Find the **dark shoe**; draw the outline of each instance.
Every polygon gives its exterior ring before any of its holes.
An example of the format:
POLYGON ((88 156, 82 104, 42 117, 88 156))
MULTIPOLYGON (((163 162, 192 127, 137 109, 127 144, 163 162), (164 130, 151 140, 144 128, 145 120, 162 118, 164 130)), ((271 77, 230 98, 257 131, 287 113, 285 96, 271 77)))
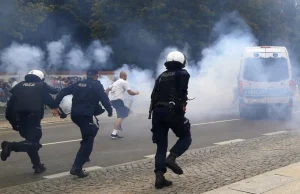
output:
POLYGON ((1 144, 1 150, 2 148, 1 155, 1 159, 2 161, 6 161, 9 156, 10 156, 11 150, 9 146, 9 142, 5 141, 4 140, 1 144))
POLYGON ((121 139, 124 137, 118 135, 118 134, 115 135, 111 134, 111 138, 116 140, 121 139))
POLYGON ((77 168, 73 166, 70 172, 71 175, 74 175, 79 177, 80 178, 84 178, 88 176, 88 173, 86 173, 81 169, 77 168))
POLYGON ((167 157, 165 162, 166 166, 167 167, 173 171, 174 173, 179 175, 183 174, 183 170, 181 168, 176 162, 177 155, 173 153, 169 153, 171 154, 167 157))
POLYGON ((40 174, 46 171, 46 166, 45 168, 44 164, 40 164, 38 165, 33 167, 33 169, 36 171, 33 173, 37 174, 40 174))
POLYGON ((172 185, 172 181, 167 180, 164 176, 164 173, 162 172, 156 172, 155 175, 156 173, 155 188, 158 189, 162 189, 163 187, 167 187, 172 185))

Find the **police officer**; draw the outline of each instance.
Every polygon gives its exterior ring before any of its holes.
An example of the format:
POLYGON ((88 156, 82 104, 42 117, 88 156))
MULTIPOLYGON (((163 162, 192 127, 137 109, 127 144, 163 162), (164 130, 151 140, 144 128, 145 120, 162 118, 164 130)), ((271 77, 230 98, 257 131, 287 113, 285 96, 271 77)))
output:
POLYGON ((104 112, 103 111, 102 107, 99 107, 99 101, 100 101, 108 113, 108 117, 112 117, 112 108, 108 97, 106 94, 102 85, 98 80, 98 71, 91 69, 87 71, 87 79, 73 84, 68 87, 61 90, 58 94, 56 98, 56 105, 60 104, 61 100, 68 95, 73 95, 72 101, 71 118, 72 120, 80 129, 82 136, 81 146, 78 152, 71 170, 69 174, 76 175, 81 178, 88 176, 89 175, 82 170, 83 165, 88 161, 93 148, 94 140, 96 136, 98 131, 98 127, 93 121, 93 115, 98 115, 104 112))
POLYGON ((156 175, 155 187, 158 189, 172 185, 171 181, 165 179, 164 174, 167 170, 166 167, 170 168, 175 173, 179 175, 183 174, 183 170, 178 165, 175 160, 180 156, 188 149, 192 142, 189 121, 185 116, 185 108, 187 104, 188 84, 190 76, 188 72, 184 68, 187 62, 185 56, 181 52, 175 51, 168 54, 166 62, 164 64, 167 70, 160 75, 156 81, 151 97, 151 101, 149 119, 151 119, 151 113, 152 115, 152 128, 151 130, 153 134, 152 138, 153 142, 157 144, 157 149, 155 157, 155 169, 154 171, 156 175), (166 154, 168 146, 168 133, 170 127, 175 134, 179 138, 175 145, 170 149, 170 154, 166 159, 166 154))
POLYGON ((10 123, 14 129, 20 133, 21 137, 25 138, 25 141, 17 142, 11 142, 3 141, 1 145, 2 150, 1 155, 1 159, 5 162, 10 155, 11 151, 18 152, 27 152, 30 158, 33 165, 33 168, 37 174, 44 172, 46 169, 42 163, 41 165, 40 158, 38 152, 41 147, 40 140, 42 136, 41 121, 44 115, 44 105, 46 105, 53 109, 54 109, 54 113, 59 113, 54 104, 54 100, 49 93, 51 90, 45 82, 43 82, 44 76, 43 72, 36 70, 31 70, 25 77, 25 81, 23 81, 14 86, 10 91, 12 95, 7 104, 6 114, 6 118, 10 123))

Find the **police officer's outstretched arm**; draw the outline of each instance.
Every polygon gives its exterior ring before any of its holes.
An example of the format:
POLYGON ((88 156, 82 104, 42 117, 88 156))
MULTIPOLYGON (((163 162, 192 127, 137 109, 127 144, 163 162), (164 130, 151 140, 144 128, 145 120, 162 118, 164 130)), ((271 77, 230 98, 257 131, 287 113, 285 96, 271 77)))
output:
POLYGON ((56 94, 60 91, 59 90, 53 87, 52 87, 45 82, 44 81, 44 85, 45 91, 46 89, 48 93, 52 94, 56 94))
POLYGON ((55 100, 55 104, 58 106, 62 100, 65 96, 73 94, 74 88, 75 88, 75 84, 73 84, 65 88, 58 92, 58 93, 55 100))
POLYGON ((57 109, 58 107, 59 106, 55 104, 55 100, 53 98, 48 92, 47 90, 43 92, 44 104, 51 108, 52 109, 57 109))
POLYGON ((98 83, 94 85, 96 87, 93 87, 95 92, 97 95, 99 100, 104 107, 108 113, 108 116, 111 117, 112 115, 112 113, 113 109, 112 109, 110 101, 107 94, 106 93, 103 86, 99 81, 98 83))

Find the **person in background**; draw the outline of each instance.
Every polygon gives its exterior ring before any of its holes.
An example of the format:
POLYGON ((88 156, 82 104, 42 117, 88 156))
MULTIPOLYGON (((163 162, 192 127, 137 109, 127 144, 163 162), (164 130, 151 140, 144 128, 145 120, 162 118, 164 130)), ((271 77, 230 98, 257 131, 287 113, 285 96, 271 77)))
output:
POLYGON ((112 132, 111 137, 113 139, 120 139, 124 137, 118 135, 118 130, 122 130, 122 129, 121 125, 123 120, 128 116, 130 112, 129 108, 125 106, 123 99, 124 99, 125 92, 133 96, 133 95, 137 95, 140 93, 137 91, 135 92, 131 90, 127 81, 127 76, 126 72, 122 71, 121 70, 119 77, 121 77, 106 89, 106 93, 108 96, 110 91, 111 93, 111 102, 112 106, 116 109, 117 115, 117 119, 114 125, 114 128, 112 132))

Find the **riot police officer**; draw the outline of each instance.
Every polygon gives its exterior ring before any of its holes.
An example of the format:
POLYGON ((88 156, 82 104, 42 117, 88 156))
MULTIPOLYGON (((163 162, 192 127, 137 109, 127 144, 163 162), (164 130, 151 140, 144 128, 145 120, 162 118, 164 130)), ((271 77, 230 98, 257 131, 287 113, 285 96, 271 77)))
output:
POLYGON ((11 142, 3 141, 1 145, 2 150, 1 155, 1 159, 5 162, 10 155, 11 151, 18 152, 27 152, 32 162, 35 173, 43 173, 46 169, 42 163, 41 165, 40 158, 38 152, 41 147, 40 140, 42 136, 41 121, 44 115, 44 105, 46 105, 53 109, 56 114, 58 111, 54 104, 54 100, 48 92, 53 92, 51 88, 44 82, 43 83, 44 75, 42 71, 36 70, 31 70, 25 77, 25 81, 23 81, 14 86, 10 91, 12 95, 7 104, 6 114, 6 118, 10 123, 14 129, 20 133, 21 137, 25 138, 25 141, 17 142, 11 142))
POLYGON ((158 189, 162 188, 166 186, 171 186, 172 182, 164 178, 164 174, 167 170, 167 167, 177 174, 183 174, 183 171, 175 160, 180 156, 188 149, 192 142, 190 128, 190 122, 185 116, 185 108, 187 104, 188 85, 190 76, 188 72, 184 68, 187 62, 185 56, 181 52, 175 51, 168 54, 166 62, 164 64, 167 70, 160 75, 157 79, 151 96, 151 102, 149 118, 150 120, 152 115, 152 128, 151 130, 153 134, 152 139, 153 143, 157 144, 157 149, 155 157, 155 169, 154 171, 156 175, 155 187, 158 189), (175 145, 170 149, 170 154, 166 159, 166 154, 168 146, 168 133, 170 127, 175 134, 179 138, 175 145))
POLYGON ((112 108, 108 97, 104 90, 103 86, 98 80, 98 71, 91 69, 87 71, 87 80, 79 81, 73 84, 68 87, 61 90, 58 94, 56 98, 56 105, 60 104, 61 100, 68 95, 73 95, 72 101, 71 116, 72 121, 79 127, 81 132, 82 136, 81 146, 78 152, 71 170, 69 174, 76 175, 81 178, 88 176, 89 175, 82 170, 83 165, 88 161, 93 148, 94 140, 96 136, 98 131, 98 127, 93 121, 93 116, 97 111, 96 115, 100 115, 103 111, 102 107, 99 107, 99 101, 100 101, 108 113, 108 117, 112 117, 112 108))

